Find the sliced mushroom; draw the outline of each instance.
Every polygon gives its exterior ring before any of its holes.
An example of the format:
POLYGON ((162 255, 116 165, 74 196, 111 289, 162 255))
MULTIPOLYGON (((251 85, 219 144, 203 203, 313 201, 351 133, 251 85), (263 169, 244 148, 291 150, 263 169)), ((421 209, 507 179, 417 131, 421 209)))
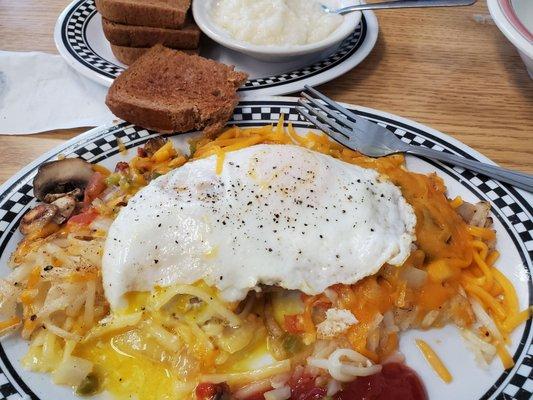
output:
POLYGON ((57 207, 58 211, 52 220, 57 224, 61 224, 67 220, 74 212, 76 208, 77 203, 75 198, 70 196, 64 196, 59 198, 50 204, 57 207))
POLYGON ((472 218, 469 222, 471 225, 480 227, 484 227, 490 214, 490 204, 487 202, 479 202, 474 206, 476 207, 475 212, 472 218))
POLYGON ((78 188, 66 193, 56 193, 52 194, 52 193, 47 194, 44 198, 44 202, 47 203, 52 203, 57 200, 63 197, 69 196, 76 200, 80 200, 83 198, 83 194, 84 194, 82 190, 78 188))
POLYGON ((472 204, 467 202, 463 202, 457 209, 458 214, 462 217, 462 218, 467 224, 471 220, 476 210, 476 207, 472 204))
POLYGON ((91 177, 94 173, 91 164, 79 158, 68 158, 60 160, 54 161, 41 165, 33 182, 34 186, 34 193, 37 199, 44 201, 47 195, 65 194, 77 189, 84 190, 91 177))
POLYGON ((490 211, 490 204, 487 202, 479 202, 475 204, 465 202, 457 208, 457 211, 461 216, 465 222, 471 225, 481 227, 485 226, 489 217, 490 211))
POLYGON ((40 204, 35 207, 26 213, 22 218, 20 223, 19 228, 22 234, 26 235, 42 228, 47 224, 53 221, 54 218, 59 211, 58 206, 51 204, 40 204))
POLYGON ((148 140, 143 147, 144 151, 145 151, 147 156, 150 157, 162 147, 167 143, 168 139, 164 138, 165 137, 157 136, 159 137, 155 137, 148 140))

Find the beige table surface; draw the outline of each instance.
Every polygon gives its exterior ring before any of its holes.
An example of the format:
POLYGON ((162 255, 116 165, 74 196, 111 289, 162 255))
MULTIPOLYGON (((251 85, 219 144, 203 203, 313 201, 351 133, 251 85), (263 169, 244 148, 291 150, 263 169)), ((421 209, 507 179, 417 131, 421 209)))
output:
MULTIPOLYGON (((485 0, 479 0, 474 7, 447 9, 388 11, 378 12, 380 31, 378 42, 370 56, 352 71, 319 88, 334 99, 391 112, 417 121, 449 134, 484 154, 503 166, 533 173, 533 81, 529 79, 516 51, 489 19, 485 0)), ((70 0, 0 0, 0 50, 56 52, 53 40, 53 29, 58 14, 70 0)), ((43 133, 30 136, 0 136, 0 182, 4 181, 26 164, 53 147, 74 136, 85 129, 76 129, 43 133)))

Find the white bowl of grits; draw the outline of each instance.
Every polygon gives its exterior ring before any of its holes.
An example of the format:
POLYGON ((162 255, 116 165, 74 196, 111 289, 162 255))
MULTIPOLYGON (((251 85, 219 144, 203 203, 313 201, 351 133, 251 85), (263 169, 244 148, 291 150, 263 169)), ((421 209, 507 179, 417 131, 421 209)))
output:
POLYGON ((324 13, 319 4, 336 7, 343 7, 360 3, 360 0, 194 0, 192 7, 194 18, 202 31, 210 38, 223 46, 261 60, 277 62, 293 60, 303 56, 324 51, 337 45, 352 33, 361 20, 361 12, 354 12, 344 16, 324 13))

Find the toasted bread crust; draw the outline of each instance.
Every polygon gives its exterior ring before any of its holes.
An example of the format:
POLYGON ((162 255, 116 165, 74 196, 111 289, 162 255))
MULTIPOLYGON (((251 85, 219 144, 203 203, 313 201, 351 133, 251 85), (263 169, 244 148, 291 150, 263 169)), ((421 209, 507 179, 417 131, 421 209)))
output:
POLYGON ((130 65, 131 64, 149 50, 149 48, 138 48, 130 47, 118 46, 111 44, 111 49, 115 57, 122 63, 126 65, 130 65))
POLYGON ((195 49, 198 47, 200 38, 200 31, 198 27, 190 17, 181 30, 174 29, 147 27, 119 24, 102 18, 102 23, 104 34, 110 43, 117 46, 136 47, 151 47, 157 44, 163 44, 164 46, 176 49, 195 49))
POLYGON ((146 26, 158 28, 162 28, 179 29, 184 25, 191 0, 96 0, 96 8, 105 19, 118 23, 129 25, 146 26))
POLYGON ((157 44, 137 60, 131 67, 115 80, 108 93, 106 103, 113 113, 119 117, 142 127, 163 133, 184 132, 203 129, 205 134, 213 135, 219 132, 231 116, 239 100, 236 89, 246 81, 247 75, 240 72, 235 72, 233 68, 198 56, 186 54, 157 44))
MULTIPOLYGON (((116 58, 122 63, 126 65, 130 65, 134 62, 141 56, 147 52, 151 47, 137 47, 119 46, 111 44, 111 49, 116 58)), ((197 54, 198 49, 194 49, 190 50, 181 50, 188 54, 197 54)))

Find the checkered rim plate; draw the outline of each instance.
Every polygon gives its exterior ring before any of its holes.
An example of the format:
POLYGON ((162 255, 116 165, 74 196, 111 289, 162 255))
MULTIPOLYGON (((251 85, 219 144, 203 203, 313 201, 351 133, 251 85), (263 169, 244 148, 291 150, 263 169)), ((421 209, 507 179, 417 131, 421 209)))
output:
MULTIPOLYGON (((527 270, 530 304, 533 297, 533 282, 531 278, 533 251, 533 210, 531 204, 515 189, 458 167, 451 168, 437 162, 431 162, 436 168, 445 171, 480 198, 492 202, 494 214, 502 223, 513 238, 527 270)), ((127 148, 135 148, 158 134, 126 123, 122 123, 111 127, 92 130, 85 135, 74 139, 39 161, 54 159, 60 154, 70 157, 81 157, 93 163, 97 163, 118 153, 118 142, 124 143, 127 148)), ((528 321, 514 357, 516 364, 510 371, 505 371, 494 383, 480 399, 529 400, 533 397, 533 362, 532 323, 528 321)), ((36 204, 32 190, 32 183, 38 164, 24 170, 0 188, 0 254, 4 252, 7 244, 12 237, 24 212, 36 204)), ((441 134, 436 136, 427 128, 411 125, 404 120, 384 115, 378 112, 358 109, 350 107, 354 112, 387 128, 405 142, 459 155, 473 159, 472 151, 465 146, 458 146, 443 138, 441 134)), ((243 126, 268 124, 277 122, 281 114, 296 126, 309 127, 307 123, 301 121, 294 101, 271 100, 242 102, 236 109, 232 119, 228 124, 243 126)), ((39 399, 17 374, 6 355, 4 349, 0 344, 0 359, 3 365, 0 369, 0 399, 39 399)))
MULTIPOLYGON (((124 68, 102 57, 91 46, 87 37, 87 28, 91 20, 97 13, 94 0, 81 0, 67 8, 67 12, 61 25, 61 41, 67 52, 80 64, 105 78, 114 79, 123 72, 124 68)), ((368 28, 364 13, 361 22, 350 36, 344 40, 334 53, 308 66, 281 74, 252 79, 248 80, 238 91, 245 92, 291 84, 324 73, 345 61, 357 52, 366 39, 368 28)))

